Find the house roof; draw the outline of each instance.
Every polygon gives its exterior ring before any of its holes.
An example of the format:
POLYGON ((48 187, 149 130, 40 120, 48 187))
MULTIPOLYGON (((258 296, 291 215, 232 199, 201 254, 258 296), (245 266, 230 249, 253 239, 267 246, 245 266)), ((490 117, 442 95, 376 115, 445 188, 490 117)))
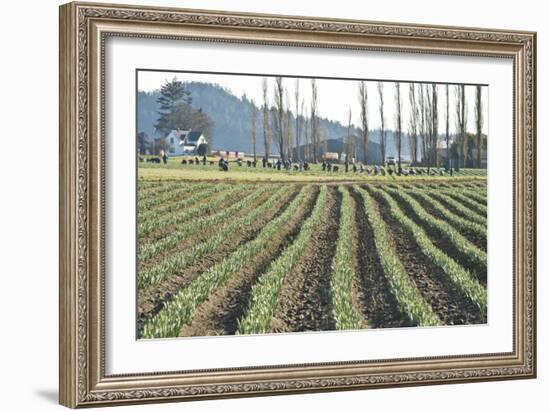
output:
POLYGON ((203 133, 201 132, 203 131, 190 131, 187 135, 186 137, 187 143, 196 143, 199 139, 203 133))

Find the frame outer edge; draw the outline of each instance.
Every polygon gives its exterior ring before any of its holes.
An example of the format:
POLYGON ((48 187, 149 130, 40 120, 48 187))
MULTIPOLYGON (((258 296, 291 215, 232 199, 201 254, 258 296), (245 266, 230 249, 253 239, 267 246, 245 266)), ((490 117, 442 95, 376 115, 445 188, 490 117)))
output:
POLYGON ((70 3, 60 7, 60 115, 59 151, 60 155, 59 197, 60 205, 60 278, 60 333, 60 403, 71 408, 180 400, 192 400, 359 389, 497 380, 516 378, 533 378, 536 374, 536 287, 536 160, 536 33, 452 27, 418 26, 399 23, 361 22, 321 19, 309 16, 302 27, 298 16, 282 16, 153 7, 90 3, 70 3), (533 356, 519 359, 523 363, 485 369, 416 372, 392 376, 379 375, 335 378, 304 378, 293 380, 273 380, 232 383, 175 386, 171 383, 164 387, 130 386, 111 389, 94 385, 90 365, 94 365, 93 338, 89 325, 98 319, 90 311, 94 296, 90 287, 89 254, 91 221, 89 214, 94 203, 89 201, 89 190, 95 181, 91 177, 89 140, 92 135, 89 120, 94 108, 89 106, 91 93, 90 78, 90 34, 89 19, 111 19, 117 23, 123 21, 156 22, 163 14, 174 11, 168 15, 173 24, 188 24, 192 26, 260 30, 266 27, 287 33, 291 31, 306 32, 355 34, 369 36, 389 35, 401 39, 411 36, 431 42, 444 41, 470 43, 497 44, 521 48, 524 52, 527 43, 532 54, 522 61, 522 74, 519 80, 523 80, 527 93, 523 95, 522 124, 529 118, 531 128, 523 128, 523 143, 527 140, 528 155, 522 157, 531 177, 529 186, 522 182, 522 195, 520 201, 527 201, 526 193, 531 195, 528 211, 519 221, 525 221, 532 236, 526 235, 528 251, 523 269, 533 274, 530 284, 525 284, 524 295, 530 295, 532 304, 524 309, 531 315, 523 331, 521 337, 525 338, 520 350, 533 356), (391 33, 381 32, 387 26, 391 33), (525 72, 532 74, 525 79, 525 72), (286 22, 291 26, 280 26, 286 22))
POLYGON ((59 7, 59 121, 59 235, 60 240, 59 255, 59 298, 60 304, 59 317, 59 403, 64 406, 74 408, 78 405, 77 400, 78 352, 77 341, 77 264, 76 253, 77 245, 76 196, 76 147, 77 135, 75 126, 77 119, 75 110, 76 104, 76 6, 71 3, 59 7))

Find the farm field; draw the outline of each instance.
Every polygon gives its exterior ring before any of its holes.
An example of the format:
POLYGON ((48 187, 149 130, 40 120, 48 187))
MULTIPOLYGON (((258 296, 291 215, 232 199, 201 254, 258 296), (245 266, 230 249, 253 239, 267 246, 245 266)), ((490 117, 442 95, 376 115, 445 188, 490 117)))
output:
POLYGON ((139 338, 248 334, 424 326, 482 324, 487 322, 487 203, 485 170, 463 170, 452 177, 438 174, 431 176, 368 176, 352 172, 328 175, 315 167, 309 172, 290 172, 233 166, 225 173, 210 165, 181 165, 174 160, 167 165, 140 164, 138 184, 138 222, 137 325, 139 338))
POLYGON ((344 172, 343 164, 339 166, 339 171, 335 172, 322 171, 320 164, 310 164, 311 170, 307 171, 290 169, 289 171, 264 168, 259 163, 257 167, 247 167, 245 162, 241 167, 233 161, 229 163, 229 172, 220 172, 217 165, 217 159, 210 156, 207 165, 199 164, 180 164, 181 157, 170 157, 167 164, 153 164, 145 162, 139 163, 139 180, 173 180, 177 179, 215 181, 237 180, 242 181, 309 182, 354 181, 392 181, 400 179, 439 180, 443 178, 449 178, 453 181, 470 181, 475 180, 486 181, 486 169, 462 169, 451 177, 441 169, 430 169, 430 174, 427 174, 428 167, 414 167, 413 170, 421 170, 422 174, 413 176, 377 175, 355 172, 351 172, 351 165, 348 173, 344 172))

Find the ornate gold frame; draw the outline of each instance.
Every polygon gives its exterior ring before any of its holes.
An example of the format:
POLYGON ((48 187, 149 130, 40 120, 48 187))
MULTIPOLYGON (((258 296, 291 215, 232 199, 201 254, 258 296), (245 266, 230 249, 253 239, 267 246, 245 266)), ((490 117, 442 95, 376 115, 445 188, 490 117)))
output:
POLYGON ((283 16, 83 3, 70 3, 60 7, 60 404, 72 407, 276 394, 465 382, 536 377, 536 309, 535 305, 536 235, 536 163, 536 33, 525 32, 283 16), (149 38, 194 39, 212 41, 341 48, 368 49, 460 55, 496 56, 513 60, 514 68, 514 292, 514 352, 470 356, 405 359, 401 360, 316 364, 192 372, 111 376, 104 373, 103 262, 103 210, 104 206, 103 133, 103 81, 104 41, 109 36, 125 36, 149 38))

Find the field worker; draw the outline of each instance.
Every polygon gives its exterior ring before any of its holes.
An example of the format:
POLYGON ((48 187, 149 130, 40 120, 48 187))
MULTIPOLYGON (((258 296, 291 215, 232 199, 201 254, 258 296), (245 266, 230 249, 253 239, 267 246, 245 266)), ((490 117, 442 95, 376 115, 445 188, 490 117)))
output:
POLYGON ((167 164, 167 161, 168 157, 165 151, 163 151, 162 155, 162 159, 164 164, 167 164))

